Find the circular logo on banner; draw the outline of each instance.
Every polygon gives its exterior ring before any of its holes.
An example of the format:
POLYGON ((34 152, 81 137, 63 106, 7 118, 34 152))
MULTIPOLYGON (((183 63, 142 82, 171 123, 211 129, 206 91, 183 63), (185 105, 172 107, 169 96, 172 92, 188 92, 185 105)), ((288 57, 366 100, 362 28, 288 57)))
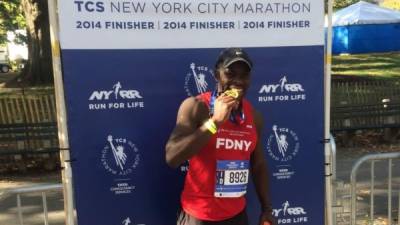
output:
POLYGON ((134 169, 136 169, 139 164, 140 160, 140 156, 139 151, 135 144, 125 138, 113 137, 112 135, 108 135, 107 139, 107 143, 103 149, 101 156, 101 160, 102 164, 107 171, 115 175, 127 175, 132 173, 134 169))
POLYGON ((273 133, 269 137, 267 143, 267 149, 268 153, 274 160, 282 162, 286 162, 291 160, 297 155, 300 146, 299 139, 296 133, 288 128, 280 128, 276 125, 272 126, 273 133))
POLYGON ((191 63, 190 66, 190 70, 187 74, 185 78, 185 83, 184 88, 188 96, 196 96, 199 94, 201 94, 210 90, 214 87, 214 78, 212 70, 209 67, 196 65, 195 63, 191 63))

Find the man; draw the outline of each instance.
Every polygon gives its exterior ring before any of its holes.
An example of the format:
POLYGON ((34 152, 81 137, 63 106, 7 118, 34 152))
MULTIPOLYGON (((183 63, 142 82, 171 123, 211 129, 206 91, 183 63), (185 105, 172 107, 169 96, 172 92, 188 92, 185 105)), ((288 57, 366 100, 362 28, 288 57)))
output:
POLYGON ((250 85, 250 74, 252 67, 252 63, 246 52, 238 48, 229 48, 222 51, 216 62, 215 71, 215 78, 217 82, 217 89, 213 92, 208 92, 195 97, 188 98, 182 103, 178 112, 176 125, 166 145, 166 160, 168 165, 175 168, 189 159, 189 169, 186 177, 184 189, 181 196, 182 210, 178 219, 177 225, 203 225, 207 224, 224 225, 249 225, 245 207, 245 196, 249 175, 251 174, 254 182, 262 210, 259 220, 259 225, 271 225, 275 222, 271 215, 272 210, 268 196, 268 179, 265 161, 261 142, 262 118, 261 114, 254 110, 248 101, 244 97, 250 85))

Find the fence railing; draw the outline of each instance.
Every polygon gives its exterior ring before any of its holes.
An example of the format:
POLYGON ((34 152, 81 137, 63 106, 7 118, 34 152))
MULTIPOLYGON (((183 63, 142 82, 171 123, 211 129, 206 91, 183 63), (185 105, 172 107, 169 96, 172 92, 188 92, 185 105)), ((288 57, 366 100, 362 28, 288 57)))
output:
POLYGON ((25 194, 34 193, 41 193, 42 197, 43 213, 43 220, 45 225, 49 225, 48 210, 47 205, 47 197, 46 193, 50 192, 51 191, 61 191, 63 187, 62 188, 62 184, 42 184, 40 185, 36 185, 17 188, 6 191, 3 195, 8 194, 15 194, 16 196, 16 201, 19 225, 23 225, 24 224, 23 213, 23 208, 21 199, 21 195, 25 194))
POLYGON ((48 87, 46 88, 20 88, 0 89, 0 124, 30 123, 56 122, 56 107, 54 93, 54 88, 48 87))
POLYGON ((332 82, 331 117, 331 130, 351 130, 371 128, 400 127, 400 80, 371 80, 369 81, 338 81, 332 82))
POLYGON ((56 107, 54 93, 54 88, 48 87, 42 88, 24 88, 0 89, 0 167, 0 171, 5 170, 14 170, 15 168, 22 169, 27 167, 26 162, 49 165, 48 167, 54 167, 55 163, 51 164, 45 161, 50 157, 49 153, 58 152, 58 142, 56 118, 56 107), (35 158, 35 160, 30 159, 35 158))
MULTIPOLYGON (((388 205, 387 212, 388 220, 388 224, 392 224, 392 196, 393 172, 392 174, 393 159, 400 159, 400 152, 396 152, 394 153, 385 153, 373 154, 367 155, 357 160, 352 169, 350 178, 351 186, 351 225, 356 225, 357 217, 357 190, 356 186, 357 182, 357 173, 360 167, 363 163, 370 162, 371 164, 370 170, 371 176, 369 194, 370 192, 370 224, 374 224, 374 218, 375 212, 374 208, 375 192, 375 164, 376 160, 388 160, 388 184, 387 188, 388 192, 388 199, 387 203, 388 205)), ((397 221, 399 225, 400 225, 400 209, 398 209, 397 221)), ((399 196, 398 204, 400 208, 400 194, 399 196)), ((396 191, 400 193, 400 189, 396 191)))

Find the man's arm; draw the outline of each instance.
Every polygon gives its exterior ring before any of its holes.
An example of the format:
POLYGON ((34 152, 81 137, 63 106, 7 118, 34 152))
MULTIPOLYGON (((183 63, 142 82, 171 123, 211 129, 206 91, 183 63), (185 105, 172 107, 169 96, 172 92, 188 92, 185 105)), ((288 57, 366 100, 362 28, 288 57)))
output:
POLYGON ((210 131, 206 128, 205 122, 209 119, 211 119, 217 127, 227 120, 232 109, 232 108, 236 103, 236 99, 232 97, 223 94, 214 100, 214 112, 212 118, 209 117, 209 110, 205 103, 198 99, 193 97, 186 99, 181 105, 178 113, 176 125, 166 145, 166 161, 168 165, 175 168, 185 161, 189 159, 199 151, 209 140, 212 135, 210 131))
POLYGON ((263 126, 263 120, 262 116, 258 111, 254 110, 253 113, 254 117, 254 121, 257 128, 258 139, 255 151, 252 153, 251 160, 251 170, 253 181, 255 185, 256 190, 261 206, 262 213, 260 219, 260 224, 262 225, 264 221, 268 221, 271 224, 275 224, 275 221, 272 215, 272 208, 270 200, 269 191, 269 184, 267 167, 266 162, 263 151, 262 145, 261 134, 263 126))
POLYGON ((178 112, 176 125, 166 145, 166 161, 169 166, 175 168, 198 152, 208 141, 212 135, 203 124, 208 118, 208 109, 206 105, 198 99, 191 97, 185 100, 181 105, 178 112))

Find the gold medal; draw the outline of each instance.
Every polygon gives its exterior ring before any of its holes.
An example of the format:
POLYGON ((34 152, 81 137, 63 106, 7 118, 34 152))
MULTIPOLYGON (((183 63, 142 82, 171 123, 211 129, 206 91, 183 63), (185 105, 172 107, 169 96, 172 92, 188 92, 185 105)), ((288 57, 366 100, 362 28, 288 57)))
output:
POLYGON ((234 98, 238 98, 239 96, 239 94, 240 90, 238 89, 233 88, 233 89, 228 90, 223 93, 234 98))

